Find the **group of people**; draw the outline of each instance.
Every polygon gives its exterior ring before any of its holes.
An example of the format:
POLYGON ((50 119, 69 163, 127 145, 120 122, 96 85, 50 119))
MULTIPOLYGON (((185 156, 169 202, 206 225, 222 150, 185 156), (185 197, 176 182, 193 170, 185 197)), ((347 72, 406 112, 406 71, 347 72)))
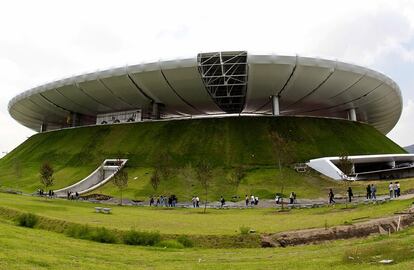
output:
POLYGON ((390 198, 396 198, 400 196, 401 194, 400 184, 398 181, 394 183, 392 182, 390 182, 389 187, 389 192, 390 198))
POLYGON ((73 200, 77 199, 75 200, 79 199, 80 196, 78 192, 74 192, 68 191, 67 194, 67 199, 69 200, 73 200))
POLYGON ((192 201, 193 208, 199 208, 200 200, 201 199, 197 196, 193 196, 191 201, 192 201))
POLYGON ((40 196, 46 196, 51 197, 51 198, 55 196, 54 191, 52 190, 47 191, 49 192, 44 192, 44 190, 42 189, 38 189, 37 194, 40 196))
POLYGON ((176 207, 178 200, 176 195, 165 196, 161 195, 162 196, 158 196, 155 200, 154 196, 152 196, 150 197, 149 206, 153 206, 157 207, 159 206, 172 207, 176 207))
POLYGON ((249 197, 246 193, 245 198, 245 206, 248 207, 250 203, 251 206, 258 205, 259 201, 259 200, 258 196, 255 196, 251 194, 249 197))
MULTIPOLYGON (((289 204, 293 204, 297 203, 297 194, 295 192, 291 192, 289 196, 289 204)), ((278 193, 275 198, 275 202, 277 205, 282 203, 282 198, 278 193)))
POLYGON ((369 200, 376 200, 376 192, 377 190, 375 185, 373 184, 369 185, 369 183, 366 188, 366 199, 369 200))
MULTIPOLYGON (((401 190, 400 183, 398 182, 392 183, 394 182, 390 182, 389 187, 389 195, 390 199, 399 197, 401 194, 401 190)), ((369 200, 375 200, 378 198, 376 197, 377 187, 373 184, 368 184, 366 188, 366 199, 369 200)), ((354 197, 353 192, 351 187, 348 187, 347 193, 348 197, 348 201, 351 202, 353 197, 354 197)), ((332 189, 330 189, 329 196, 329 203, 335 203, 334 199, 334 195, 332 189)))

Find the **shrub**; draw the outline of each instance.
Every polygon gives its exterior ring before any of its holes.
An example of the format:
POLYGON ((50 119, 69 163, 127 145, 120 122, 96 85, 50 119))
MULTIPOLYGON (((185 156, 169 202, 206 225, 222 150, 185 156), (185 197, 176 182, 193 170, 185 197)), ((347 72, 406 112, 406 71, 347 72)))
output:
POLYGON ((153 246, 160 242, 161 237, 160 236, 159 232, 143 232, 132 230, 128 231, 123 234, 123 241, 125 244, 132 245, 153 246))
POLYGON ((31 228, 32 228, 37 224, 39 220, 37 216, 35 214, 29 213, 24 213, 17 217, 17 224, 20 226, 31 228))
POLYGON ((180 243, 185 247, 193 247, 193 242, 187 237, 189 236, 184 235, 180 235, 182 236, 179 236, 176 240, 180 243))
POLYGON ((92 232, 90 236, 90 240, 103 243, 115 243, 117 240, 115 233, 103 227, 102 228, 98 228, 92 231, 92 232))
POLYGON ((180 249, 184 248, 184 245, 181 243, 175 240, 165 240, 160 242, 155 246, 159 247, 168 248, 180 249))
POLYGON ((250 231, 250 227, 245 226, 242 226, 238 229, 240 230, 240 234, 245 235, 249 234, 250 231))
POLYGON ((91 237, 91 230, 89 226, 87 225, 74 224, 69 226, 68 227, 65 231, 65 233, 66 235, 74 238, 83 239, 90 239, 91 237))

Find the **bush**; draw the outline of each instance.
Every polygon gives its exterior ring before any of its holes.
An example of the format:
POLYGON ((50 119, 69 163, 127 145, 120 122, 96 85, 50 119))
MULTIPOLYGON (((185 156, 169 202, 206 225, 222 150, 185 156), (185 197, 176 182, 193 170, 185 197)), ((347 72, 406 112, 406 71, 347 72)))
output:
POLYGON ((240 234, 245 235, 249 234, 250 230, 250 227, 244 226, 242 226, 238 229, 240 229, 240 234))
POLYGON ((115 243, 117 240, 115 233, 103 227, 102 228, 98 228, 92 231, 91 235, 90 236, 90 240, 103 243, 115 243))
POLYGON ((17 217, 17 224, 20 226, 31 228, 32 228, 37 224, 39 220, 37 216, 35 214, 29 213, 24 213, 26 214, 21 214, 21 215, 17 217))
POLYGON ((184 248, 184 245, 181 243, 175 240, 165 240, 160 242, 155 246, 159 247, 168 248, 180 249, 184 248))
POLYGON ((182 236, 179 236, 176 240, 180 243, 185 247, 193 247, 193 242, 187 237, 189 236, 184 235, 180 235, 182 236))
POLYGON ((83 239, 90 239, 91 237, 91 230, 89 226, 87 225, 74 224, 69 226, 68 227, 65 231, 65 233, 66 235, 74 238, 83 239))
POLYGON ((125 232, 123 236, 123 241, 125 244, 132 245, 153 246, 160 242, 161 237, 160 236, 159 232, 143 232, 132 230, 125 232))

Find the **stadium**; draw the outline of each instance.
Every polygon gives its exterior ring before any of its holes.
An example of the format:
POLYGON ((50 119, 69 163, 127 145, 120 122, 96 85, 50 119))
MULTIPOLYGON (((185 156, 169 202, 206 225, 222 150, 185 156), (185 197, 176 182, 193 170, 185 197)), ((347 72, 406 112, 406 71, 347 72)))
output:
MULTIPOLYGON (((402 111, 402 98, 398 85, 387 76, 367 68, 337 61, 297 56, 267 55, 250 54, 246 51, 201 53, 190 58, 132 65, 79 75, 42 85, 24 92, 11 100, 8 107, 12 117, 21 124, 38 132, 2 160, 0 167, 10 167, 17 159, 33 168, 25 177, 33 177, 35 168, 43 160, 53 160, 61 170, 62 181, 57 185, 58 192, 77 191, 82 194, 101 188, 126 164, 138 173, 143 168, 155 168, 164 163, 164 167, 183 168, 203 161, 223 169, 217 180, 217 190, 229 189, 224 180, 231 170, 239 167, 258 168, 258 171, 274 168, 277 162, 282 162, 289 175, 293 166, 297 173, 311 168, 331 179, 340 180, 382 179, 412 177, 414 173, 414 158, 385 136, 397 123, 402 111), (347 155, 352 163, 352 170, 344 173, 339 163, 339 155, 347 155), (115 157, 123 162, 118 166, 114 165, 115 157)), ((257 191, 265 196, 273 196, 266 186, 257 191)), ((301 180, 307 178, 298 174, 291 177, 301 180)), ((179 188, 166 185, 165 190, 179 188)), ((37 187, 33 183, 25 189, 37 187)))
POLYGON ((135 65, 101 71, 68 78, 40 86, 27 91, 15 97, 9 104, 9 110, 12 117, 22 124, 36 131, 43 131, 76 126, 183 117, 211 116, 226 114, 261 114, 341 118, 368 123, 385 134, 393 128, 401 115, 402 107, 401 93, 396 83, 386 76, 369 69, 336 61, 295 56, 263 55, 251 55, 244 51, 201 53, 192 58, 135 65))

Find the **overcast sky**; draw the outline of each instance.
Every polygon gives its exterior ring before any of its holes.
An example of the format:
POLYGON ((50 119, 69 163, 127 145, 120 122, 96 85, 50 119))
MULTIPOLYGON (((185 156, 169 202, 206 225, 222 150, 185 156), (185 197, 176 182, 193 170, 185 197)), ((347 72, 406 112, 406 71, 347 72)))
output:
POLYGON ((414 142, 414 1, 369 1, 365 0, 319 1, 285 1, 228 1, 222 0, 158 1, 154 0, 142 1, 86 1, 41 1, 13 1, 0 1, 0 153, 10 151, 32 134, 32 131, 20 125, 9 116, 7 109, 8 101, 20 92, 47 82, 88 71, 155 60, 191 56, 203 51, 244 50, 255 53, 271 53, 323 57, 345 61, 372 68, 388 75, 398 83, 403 94, 404 108, 401 119, 388 136, 403 147, 414 142))

